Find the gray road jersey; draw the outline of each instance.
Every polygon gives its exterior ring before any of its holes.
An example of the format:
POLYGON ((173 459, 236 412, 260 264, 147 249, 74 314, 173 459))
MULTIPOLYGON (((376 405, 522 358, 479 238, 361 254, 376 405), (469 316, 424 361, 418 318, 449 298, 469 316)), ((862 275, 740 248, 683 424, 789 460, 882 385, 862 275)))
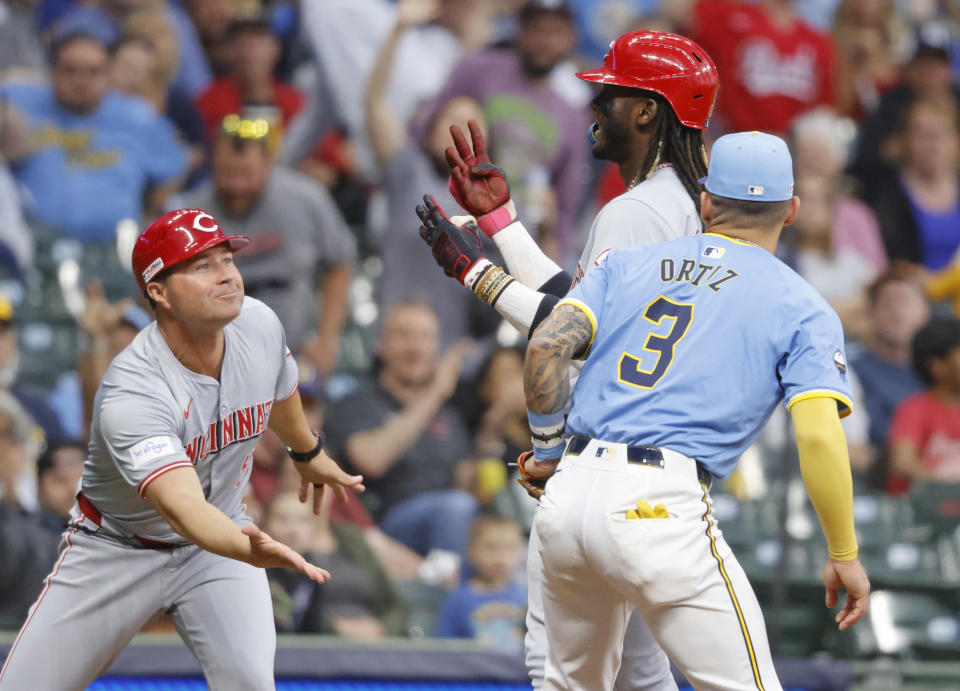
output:
POLYGON ((113 360, 96 394, 88 456, 82 478, 82 492, 103 516, 101 527, 107 533, 170 542, 184 542, 143 496, 146 486, 169 469, 192 466, 196 470, 208 501, 235 520, 242 519, 241 501, 252 467, 252 453, 260 435, 264 432, 273 402, 291 396, 297 385, 297 371, 278 318, 266 305, 248 296, 238 317, 225 327, 225 352, 219 381, 190 371, 176 359, 154 322, 139 333, 131 345, 113 360))
POLYGON ((575 284, 592 268, 600 263, 608 249, 652 245, 701 232, 702 225, 695 205, 672 167, 666 166, 657 171, 646 180, 607 203, 594 220, 574 277, 575 284))

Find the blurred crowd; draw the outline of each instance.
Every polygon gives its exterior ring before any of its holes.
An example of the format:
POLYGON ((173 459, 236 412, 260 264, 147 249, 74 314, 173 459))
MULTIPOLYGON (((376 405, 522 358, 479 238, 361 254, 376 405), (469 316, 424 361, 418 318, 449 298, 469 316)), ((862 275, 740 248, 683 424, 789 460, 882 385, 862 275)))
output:
MULTIPOLYGON (((681 32, 701 44, 717 63, 722 85, 707 141, 731 131, 760 130, 787 137, 794 156, 801 217, 781 242, 780 257, 819 290, 844 321, 857 412, 844 421, 854 469, 862 552, 868 572, 893 587, 960 581, 960 3, 939 0, 0 0, 0 628, 17 629, 53 563, 82 470, 94 393, 110 362, 152 318, 130 272, 130 251, 140 229, 162 211, 183 206, 205 208, 229 234, 249 235, 253 244, 236 257, 248 293, 277 311, 300 366, 300 390, 312 423, 326 431, 331 456, 366 478, 367 491, 316 516, 296 498, 298 478, 277 437, 265 433, 255 455, 246 510, 269 532, 336 576, 320 587, 294 572, 270 572, 277 631, 325 633, 366 640, 387 636, 473 637, 502 652, 522 653, 526 538, 535 505, 512 480, 511 462, 530 445, 522 384, 523 339, 475 297, 442 274, 418 234, 414 206, 429 193, 451 214, 458 211, 447 187, 449 126, 476 119, 488 137, 491 159, 505 170, 520 217, 548 254, 570 272, 599 207, 625 190, 614 166, 592 160, 586 135, 594 91, 574 73, 600 63, 610 41, 628 30, 651 29, 681 32)), ((803 546, 811 510, 796 497, 788 417, 778 414, 732 478, 715 489, 724 532, 751 575, 775 572, 788 546, 803 546)), ((917 591, 941 622, 938 637, 957 640, 957 600, 917 591)), ((859 648, 888 652, 879 638, 859 648)))

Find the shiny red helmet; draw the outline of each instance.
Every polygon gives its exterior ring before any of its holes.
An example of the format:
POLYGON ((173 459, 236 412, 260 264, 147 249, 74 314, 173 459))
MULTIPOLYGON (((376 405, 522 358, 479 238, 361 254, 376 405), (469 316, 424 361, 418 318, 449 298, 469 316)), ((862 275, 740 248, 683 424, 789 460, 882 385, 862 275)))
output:
POLYGON ((247 246, 250 242, 249 237, 225 235, 214 217, 201 209, 180 209, 164 214, 146 228, 135 243, 132 255, 133 270, 141 290, 145 290, 146 284, 162 271, 217 245, 228 243, 231 250, 235 251, 247 246))
POLYGON ((639 31, 625 34, 612 42, 602 67, 576 74, 583 80, 651 91, 662 95, 670 104, 680 122, 687 127, 706 129, 716 98, 719 81, 717 69, 709 55, 699 45, 687 38, 673 33, 654 31, 639 31))

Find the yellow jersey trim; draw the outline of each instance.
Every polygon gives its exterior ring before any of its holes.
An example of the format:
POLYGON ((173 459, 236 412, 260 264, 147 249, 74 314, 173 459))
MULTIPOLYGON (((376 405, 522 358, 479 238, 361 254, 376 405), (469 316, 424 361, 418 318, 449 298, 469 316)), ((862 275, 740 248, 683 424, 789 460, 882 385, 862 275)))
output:
POLYGON ((722 238, 740 245, 747 246, 751 246, 758 247, 757 243, 732 237, 724 234, 713 232, 704 232, 703 235, 707 235, 722 238))
POLYGON ((583 302, 575 298, 567 297, 558 302, 554 309, 558 308, 563 305, 570 305, 582 311, 588 318, 591 324, 592 330, 590 339, 581 357, 575 357, 576 360, 585 360, 591 350, 597 331, 597 320, 591 308, 583 302))
POLYGON ((815 398, 830 398, 835 399, 838 403, 838 413, 840 418, 844 418, 851 414, 853 407, 852 401, 841 393, 827 389, 817 389, 803 392, 796 395, 787 402, 786 407, 788 412, 799 401, 815 398))

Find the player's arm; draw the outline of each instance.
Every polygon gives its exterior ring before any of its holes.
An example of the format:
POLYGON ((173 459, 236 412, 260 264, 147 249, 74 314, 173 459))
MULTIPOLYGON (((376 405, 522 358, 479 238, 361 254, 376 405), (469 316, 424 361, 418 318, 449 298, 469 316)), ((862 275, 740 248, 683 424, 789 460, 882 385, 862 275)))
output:
POLYGON ((294 568, 319 583, 331 577, 328 572, 307 562, 302 556, 258 529, 255 525, 239 526, 217 508, 206 501, 198 476, 192 467, 181 467, 162 474, 146 487, 145 496, 174 531, 192 543, 209 552, 264 568, 294 568))
POLYGON ((823 576, 826 589, 826 606, 831 607, 837 603, 837 589, 847 588, 846 604, 836 618, 841 630, 849 628, 865 614, 869 605, 869 581, 857 557, 858 549, 854 528, 852 500, 852 481, 845 437, 842 429, 835 399, 828 397, 814 397, 796 401, 790 409, 795 428, 802 478, 811 501, 817 513, 827 542, 830 559, 824 569, 823 576))
POLYGON ((588 348, 595 334, 593 322, 583 310, 568 304, 562 304, 553 311, 536 330, 528 345, 524 366, 524 388, 533 445, 533 458, 524 459, 525 471, 534 478, 550 475, 563 452, 564 410, 570 395, 569 367, 574 357, 588 348))
MULTIPOLYGON (((284 400, 275 401, 272 407, 268 425, 288 448, 297 453, 306 453, 316 448, 320 442, 311 429, 304 414, 298 390, 284 400)), ((359 475, 349 475, 331 458, 322 449, 309 461, 293 462, 301 477, 300 500, 306 501, 310 486, 330 485, 341 501, 347 501, 346 488, 358 491, 364 491, 363 478, 359 475)), ((314 495, 313 510, 319 515, 322 492, 316 491, 314 495)))
POLYGON ((548 294, 528 288, 500 267, 495 265, 483 256, 478 228, 469 224, 461 226, 453 223, 431 197, 425 196, 423 205, 417 207, 417 213, 421 221, 420 235, 431 248, 435 259, 448 276, 455 278, 483 301, 489 304, 523 335, 529 337, 533 330, 548 315, 569 286, 569 277, 564 273, 551 281, 544 287, 556 293, 548 294))
POLYGON ((468 124, 472 141, 468 142, 461 129, 455 125, 449 128, 455 145, 444 152, 451 171, 449 186, 452 195, 462 207, 475 217, 478 225, 485 235, 493 240, 504 258, 509 272, 522 284, 539 292, 563 297, 572 282, 570 276, 548 257, 534 241, 517 217, 515 205, 510 198, 509 188, 503 170, 492 164, 487 153, 485 139, 477 122, 470 120, 468 124))

